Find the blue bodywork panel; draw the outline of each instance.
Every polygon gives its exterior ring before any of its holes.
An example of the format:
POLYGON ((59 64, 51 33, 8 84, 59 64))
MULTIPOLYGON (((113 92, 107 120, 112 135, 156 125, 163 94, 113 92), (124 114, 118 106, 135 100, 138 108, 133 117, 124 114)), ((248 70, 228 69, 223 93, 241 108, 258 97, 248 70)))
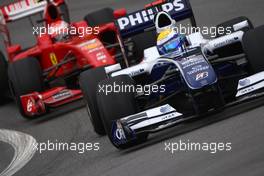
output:
POLYGON ((211 85, 217 82, 217 77, 214 70, 204 57, 203 55, 195 55, 181 59, 179 59, 175 60, 180 71, 186 83, 190 89, 200 89, 208 85, 211 85))

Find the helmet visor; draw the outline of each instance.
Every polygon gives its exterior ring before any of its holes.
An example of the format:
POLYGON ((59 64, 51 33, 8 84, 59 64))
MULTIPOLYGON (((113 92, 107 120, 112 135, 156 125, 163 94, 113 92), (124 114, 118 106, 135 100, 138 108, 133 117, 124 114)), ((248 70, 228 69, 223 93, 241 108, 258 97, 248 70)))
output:
POLYGON ((180 47, 181 49, 181 42, 179 38, 174 38, 174 39, 168 42, 163 46, 166 53, 172 52, 178 50, 180 47))

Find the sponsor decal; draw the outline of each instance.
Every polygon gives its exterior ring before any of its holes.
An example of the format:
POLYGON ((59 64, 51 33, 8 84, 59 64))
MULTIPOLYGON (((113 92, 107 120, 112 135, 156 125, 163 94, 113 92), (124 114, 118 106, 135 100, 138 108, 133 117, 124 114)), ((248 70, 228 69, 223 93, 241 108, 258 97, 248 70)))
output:
POLYGON ((30 99, 28 99, 27 104, 27 112, 32 112, 33 106, 33 101, 30 99))
POLYGON ((113 142, 117 145, 124 144, 128 141, 122 126, 120 122, 121 121, 117 121, 113 123, 112 132, 112 136, 113 142))
POLYGON ((105 60, 107 57, 104 52, 98 52, 96 55, 97 60, 99 61, 106 62, 106 60, 105 60))
POLYGON ((239 39, 238 37, 233 37, 235 38, 225 40, 225 41, 218 43, 217 43, 213 46, 216 48, 220 48, 230 44, 232 44, 240 40, 239 39))
POLYGON ((264 88, 264 80, 263 78, 264 72, 259 72, 261 73, 258 73, 249 77, 239 80, 238 85, 238 91, 236 97, 241 97, 239 96, 245 95, 250 93, 264 88))
POLYGON ((217 80, 217 78, 213 68, 212 67, 207 61, 204 57, 203 55, 194 55, 189 57, 187 58, 189 59, 176 60, 176 62, 177 62, 183 77, 185 81, 191 89, 199 89, 207 85, 215 83, 217 80))
POLYGON ((55 53, 50 53, 50 60, 53 65, 57 65, 58 63, 57 58, 55 53))
POLYGON ((67 90, 63 90, 63 91, 53 96, 54 101, 55 100, 59 100, 64 98, 69 97, 72 95, 71 91, 67 90))
POLYGON ((91 40, 90 40, 80 44, 79 45, 80 48, 90 50, 95 48, 99 46, 98 45, 95 39, 91 40))
POLYGON ((160 112, 164 114, 170 112, 171 111, 171 107, 168 105, 164 106, 163 105, 160 109, 160 112))
POLYGON ((250 79, 244 79, 239 81, 239 84, 241 87, 245 87, 251 84, 251 83, 250 79))
POLYGON ((90 50, 93 49, 94 49, 100 46, 100 43, 99 43, 95 41, 93 43, 86 45, 86 48, 90 50))
POLYGON ((104 49, 104 47, 100 42, 99 40, 95 39, 88 41, 81 44, 78 46, 84 51, 88 51, 88 53, 91 53, 96 52, 100 50, 104 49))
POLYGON ((252 85, 251 87, 241 90, 241 92, 240 92, 242 95, 247 94, 254 91, 255 89, 254 85, 253 87, 252 85))
POLYGON ((177 117, 177 113, 173 113, 171 114, 167 114, 169 115, 162 116, 161 121, 164 121, 172 119, 176 117, 177 117))
POLYGON ((207 72, 203 72, 196 75, 196 81, 199 81, 208 77, 209 75, 209 73, 207 72))
POLYGON ((134 71, 133 70, 130 74, 130 76, 134 77, 132 76, 136 76, 139 75, 145 71, 142 67, 141 69, 134 71))
POLYGON ((188 75, 192 75, 197 73, 201 71, 208 70, 209 68, 209 66, 204 66, 200 65, 199 68, 193 69, 191 71, 187 72, 188 75))
POLYGON ((183 70, 184 69, 191 67, 192 67, 192 70, 199 70, 202 66, 201 64, 205 63, 203 62, 205 61, 199 58, 197 59, 198 58, 194 58, 188 59, 190 58, 185 58, 185 59, 182 63, 183 70))
POLYGON ((117 129, 115 133, 115 135, 117 138, 117 139, 121 140, 126 139, 126 137, 124 133, 123 129, 117 129))
MULTIPOLYGON (((120 30, 124 30, 133 26, 139 25, 144 23, 149 22, 153 20, 156 13, 157 14, 160 10, 156 7, 151 7, 151 8, 136 12, 125 17, 119 18, 117 21, 120 30)), ((161 7, 162 11, 164 11, 170 13, 180 12, 186 8, 186 2, 183 0, 175 0, 170 2, 162 4, 161 7)))

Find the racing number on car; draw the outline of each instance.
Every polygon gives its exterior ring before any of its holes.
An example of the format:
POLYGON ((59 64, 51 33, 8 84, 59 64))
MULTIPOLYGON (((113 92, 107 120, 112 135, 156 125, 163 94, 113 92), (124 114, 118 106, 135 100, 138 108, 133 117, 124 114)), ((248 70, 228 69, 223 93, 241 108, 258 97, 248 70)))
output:
POLYGON ((50 53, 50 58, 51 62, 53 65, 57 65, 58 63, 57 58, 55 53, 50 53))

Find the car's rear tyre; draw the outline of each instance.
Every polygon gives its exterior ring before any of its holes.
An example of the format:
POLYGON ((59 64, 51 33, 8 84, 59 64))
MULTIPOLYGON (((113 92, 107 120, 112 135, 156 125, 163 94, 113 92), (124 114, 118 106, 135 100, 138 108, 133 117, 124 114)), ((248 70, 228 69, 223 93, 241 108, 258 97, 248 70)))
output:
POLYGON ((113 9, 109 8, 104 8, 99 10, 98 10, 90 13, 85 16, 84 19, 86 21, 89 26, 93 27, 100 26, 100 25, 109 23, 114 21, 115 19, 113 13, 114 12, 113 9))
MULTIPOLYGON (((98 93, 97 96, 98 105, 100 109, 100 112, 103 123, 107 134, 112 143, 118 148, 123 149, 128 148, 142 142, 146 141, 148 134, 143 134, 139 136, 136 137, 136 139, 126 144, 116 146, 112 140, 112 134, 111 136, 112 129, 112 125, 114 120, 117 120, 130 115, 134 114, 138 112, 138 109, 135 97, 135 93, 133 92, 129 92, 125 91, 117 92, 112 91, 107 94, 103 93, 98 93)), ((115 77, 103 81, 99 83, 100 86, 119 85, 119 86, 126 85, 135 85, 134 81, 128 76, 126 75, 123 75, 115 77)))
POLYGON ((84 95, 84 97, 87 103, 87 111, 89 115, 90 119, 91 122, 95 132, 100 135, 105 135, 106 133, 99 113, 99 109, 97 104, 96 95, 98 90, 98 86, 99 82, 107 78, 107 76, 103 67, 99 67, 94 69, 88 70, 82 73, 81 72, 79 83, 80 81, 80 86, 82 91, 84 95))
POLYGON ((8 89, 8 81, 7 66, 7 62, 5 57, 3 53, 1 51, 0 53, 0 103, 3 103, 4 101, 5 95, 8 89))
POLYGON ((8 72, 10 83, 10 88, 13 94, 19 109, 19 110, 23 117, 28 118, 29 118, 24 112, 20 99, 20 96, 34 92, 41 92, 43 89, 42 71, 39 63, 37 59, 30 57, 31 58, 27 58, 20 60, 19 60, 13 63, 9 64, 8 72))
POLYGON ((249 63, 249 68, 252 73, 257 73, 263 71, 264 71, 264 57, 263 59, 264 53, 264 47, 263 43, 264 39, 264 25, 261 26, 256 28, 252 30, 247 32, 243 37, 243 45, 244 51, 246 55, 247 59, 249 63))
MULTIPOLYGON (((246 17, 240 16, 242 17, 239 17, 229 20, 218 25, 217 26, 218 31, 217 29, 216 37, 220 37, 236 32, 235 28, 234 30, 234 25, 236 25, 246 21, 248 25, 249 26, 242 27, 238 30, 241 31, 246 32, 252 29, 254 29, 254 27, 251 21, 246 17), (220 28, 225 28, 224 33, 221 29, 220 31, 220 28), (219 32, 221 31, 221 33, 219 32)), ((243 53, 242 43, 238 42, 231 45, 229 45, 226 47, 221 48, 216 50, 215 53, 219 55, 220 57, 224 57, 234 55, 243 53)))

